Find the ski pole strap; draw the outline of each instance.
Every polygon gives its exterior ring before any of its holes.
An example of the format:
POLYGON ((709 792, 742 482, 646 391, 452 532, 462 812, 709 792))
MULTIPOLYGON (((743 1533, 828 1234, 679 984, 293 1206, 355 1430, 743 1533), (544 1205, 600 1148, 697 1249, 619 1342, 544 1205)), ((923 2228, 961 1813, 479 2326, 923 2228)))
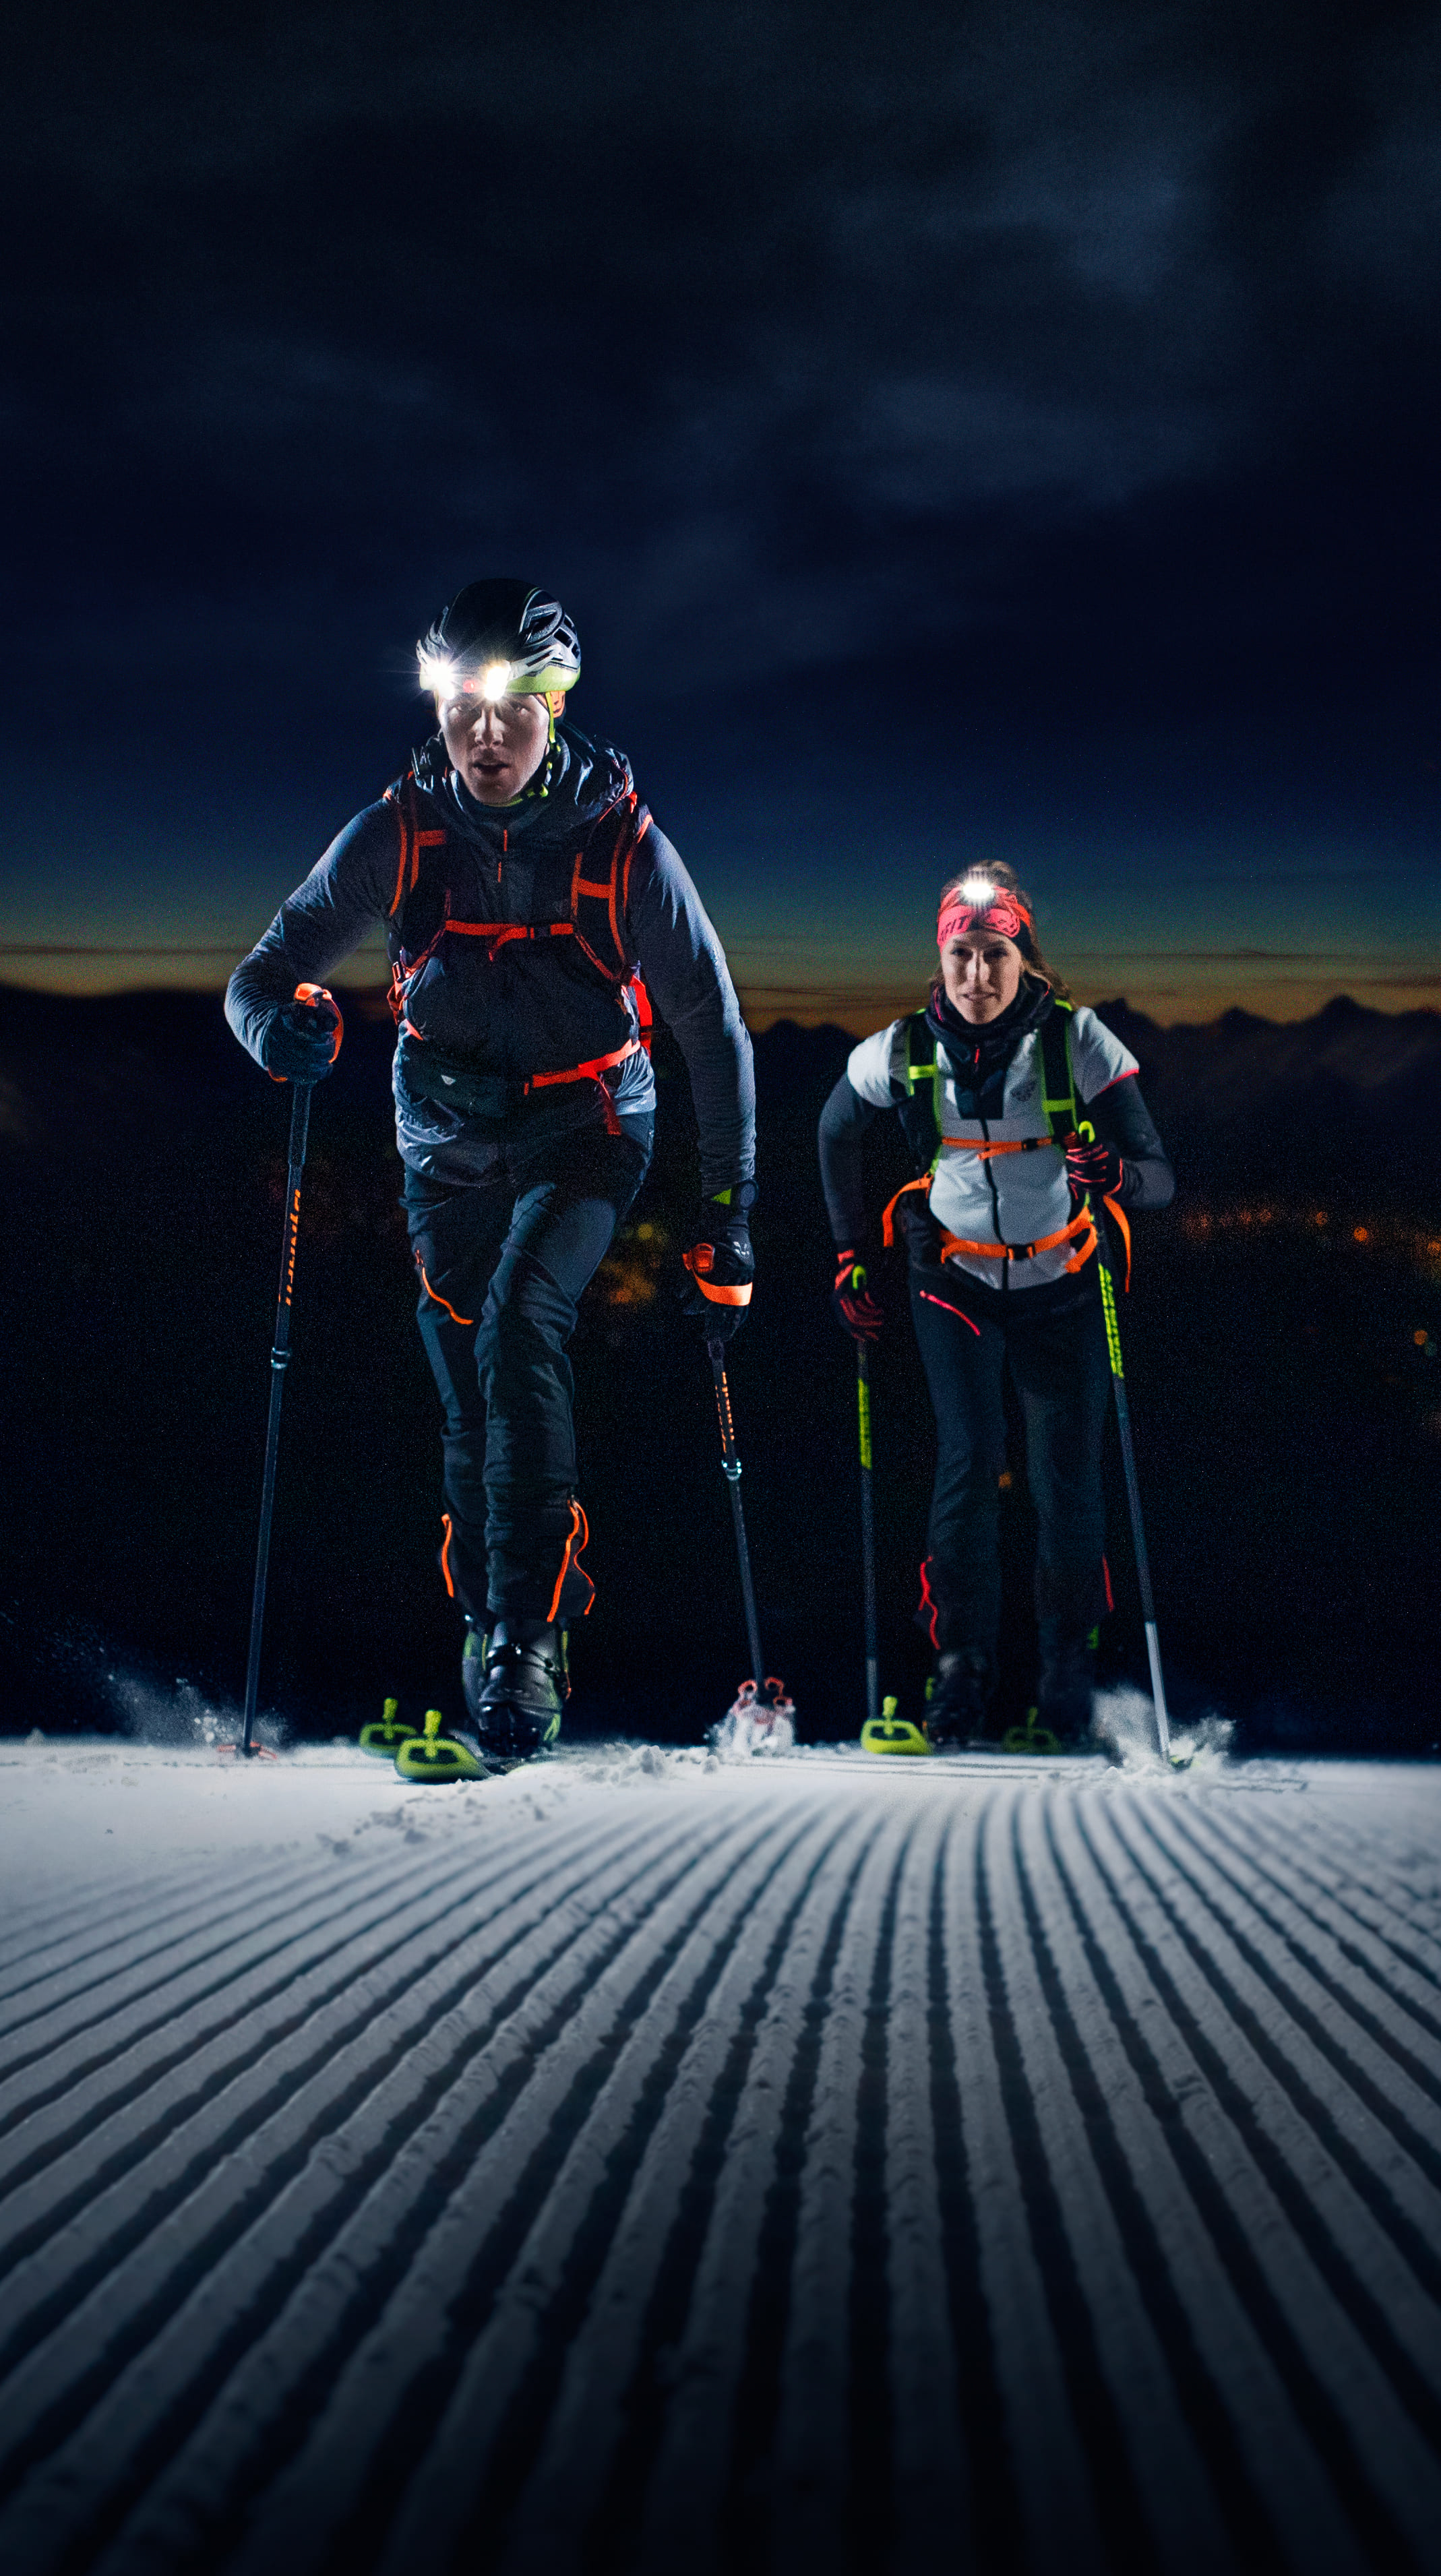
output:
POLYGON ((747 1307, 752 1300, 753 1282, 747 1281, 732 1285, 714 1284, 709 1275, 714 1269, 716 1246, 703 1242, 694 1245, 682 1254, 682 1264, 691 1273, 703 1298, 715 1304, 736 1307, 747 1307))
POLYGON ((1128 1220, 1118 1198, 1110 1195, 1105 1201, 1105 1206, 1117 1224, 1125 1249, 1125 1267, 1124 1292, 1129 1293, 1131 1278, 1131 1259, 1132 1255, 1131 1236, 1128 1220))
MULTIPOLYGON (((1125 1268, 1124 1293, 1129 1293, 1131 1276, 1132 1245, 1129 1223, 1118 1196, 1109 1194, 1104 1201, 1105 1207, 1116 1221, 1125 1249, 1125 1268)), ((1095 1127, 1087 1118, 1075 1130, 1076 1137, 1083 1142, 1095 1141, 1095 1127)), ((1108 1269, 1102 1244, 1101 1265, 1104 1274, 1108 1269)), ((1088 1195, 1085 1205, 1089 1210, 1090 1202, 1088 1195)))

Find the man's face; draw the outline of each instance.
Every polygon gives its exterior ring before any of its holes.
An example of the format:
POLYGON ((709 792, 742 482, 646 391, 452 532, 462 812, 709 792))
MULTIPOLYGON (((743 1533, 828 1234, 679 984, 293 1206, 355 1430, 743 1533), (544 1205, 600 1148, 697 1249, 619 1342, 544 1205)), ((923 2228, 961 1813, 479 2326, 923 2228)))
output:
POLYGON ((508 805, 518 797, 540 766, 549 740, 549 708, 545 697, 530 693, 491 700, 459 692, 437 698, 437 710, 449 758, 469 792, 480 802, 493 808, 508 805))

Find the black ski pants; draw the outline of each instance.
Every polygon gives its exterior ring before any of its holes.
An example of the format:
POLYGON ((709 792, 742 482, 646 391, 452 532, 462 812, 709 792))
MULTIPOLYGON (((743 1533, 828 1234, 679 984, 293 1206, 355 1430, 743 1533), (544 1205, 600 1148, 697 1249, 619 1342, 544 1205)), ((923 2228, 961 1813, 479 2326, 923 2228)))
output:
POLYGON ((1000 1615, 999 1476, 1006 1462, 1002 1375, 1008 1363, 1025 1424, 1028 1482, 1039 1523, 1035 1592, 1043 1664, 1083 1641, 1105 1609, 1105 1525, 1101 1467, 1109 1374, 1101 1302, 1091 1278, 1074 1301, 1027 1315, 1028 1293, 976 1291, 963 1316, 925 1296, 925 1273, 911 1269, 912 1312, 938 1429, 939 1453, 930 1514, 920 1617, 939 1650, 962 1649, 995 1658, 1000 1615))
POLYGON ((586 1526, 577 1498, 572 1373, 566 1351, 580 1299, 646 1175, 654 1121, 628 1120, 618 1138, 585 1130, 528 1156, 516 1153, 496 1180, 458 1187, 406 1170, 404 1201, 420 1286, 417 1321, 443 1406, 445 1537, 440 1560, 448 1589, 470 1615, 488 1624, 496 1618, 566 1621, 588 1610, 594 1592, 580 1561, 586 1526))

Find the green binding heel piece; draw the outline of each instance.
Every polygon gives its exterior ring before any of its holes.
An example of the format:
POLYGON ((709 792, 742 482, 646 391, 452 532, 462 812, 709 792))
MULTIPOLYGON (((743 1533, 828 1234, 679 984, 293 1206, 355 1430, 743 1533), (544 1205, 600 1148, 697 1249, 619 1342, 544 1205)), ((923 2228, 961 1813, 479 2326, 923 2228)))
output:
POLYGON ((435 1709, 426 1711, 423 1734, 409 1732, 394 1755, 397 1774, 408 1782, 441 1785, 490 1777, 487 1768, 460 1738, 443 1732, 442 1712, 435 1709))
POLYGON ((1033 1707, 1028 1710, 1025 1725, 1011 1728, 1001 1739, 1001 1750, 1007 1753, 1050 1757, 1059 1755, 1063 1749, 1058 1738, 1052 1731, 1038 1724, 1038 1709, 1033 1707))
POLYGON ((359 1733, 359 1747, 365 1753, 389 1760, 394 1758, 403 1742, 414 1733, 413 1724, 398 1718, 398 1699, 389 1697, 384 1700, 382 1719, 362 1726, 359 1733))
POLYGON ((922 1728, 898 1716, 898 1700, 889 1695, 882 1701, 883 1713, 879 1719, 867 1720, 861 1731, 861 1748, 870 1753, 927 1756, 933 1749, 922 1728))

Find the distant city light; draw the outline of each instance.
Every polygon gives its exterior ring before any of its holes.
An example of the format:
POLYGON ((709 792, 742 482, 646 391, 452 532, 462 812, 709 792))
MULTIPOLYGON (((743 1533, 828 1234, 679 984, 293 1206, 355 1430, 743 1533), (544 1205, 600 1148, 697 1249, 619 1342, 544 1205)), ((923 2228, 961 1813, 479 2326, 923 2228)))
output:
POLYGON ((1369 1241, 1369 1229, 1364 1226, 1359 1226, 1353 1229, 1353 1239, 1360 1244, 1369 1241))

